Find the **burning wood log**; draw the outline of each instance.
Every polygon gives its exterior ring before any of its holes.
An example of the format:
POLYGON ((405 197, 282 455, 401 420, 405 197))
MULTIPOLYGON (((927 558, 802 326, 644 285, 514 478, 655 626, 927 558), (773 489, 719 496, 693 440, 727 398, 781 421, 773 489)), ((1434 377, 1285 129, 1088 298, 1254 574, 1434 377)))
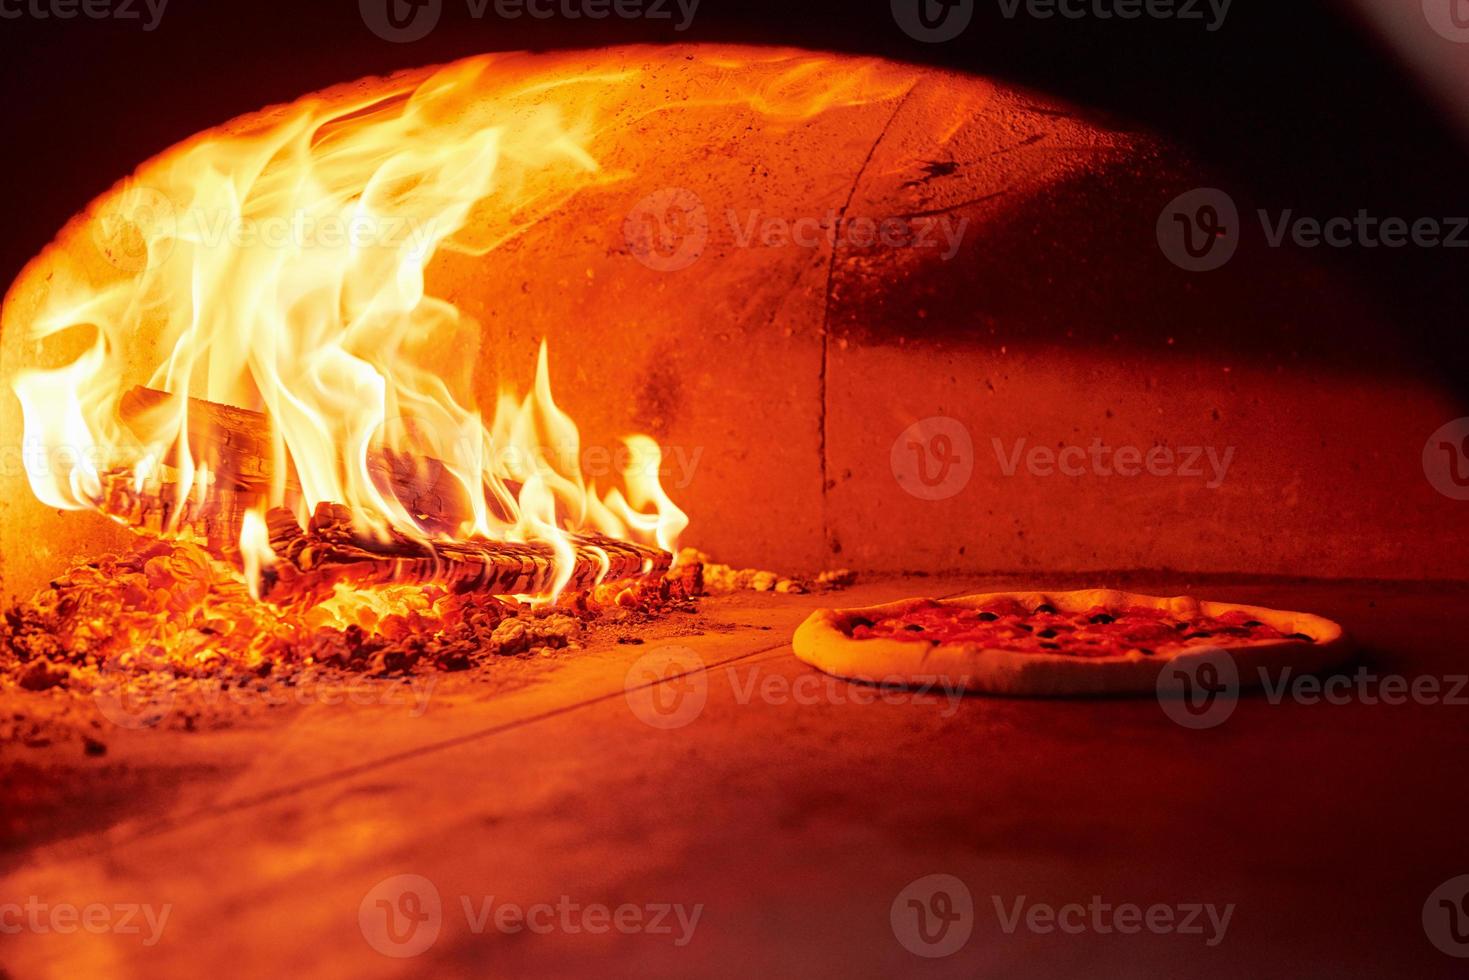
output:
MULTIPOLYGON (((357 529, 346 506, 320 503, 305 530, 288 509, 276 508, 267 513, 267 528, 278 562, 264 570, 261 595, 277 601, 329 593, 338 581, 358 588, 397 583, 439 584, 455 592, 482 591, 498 595, 531 595, 550 592, 556 581, 556 551, 550 544, 497 542, 480 539, 420 542, 390 531, 384 540, 357 529)), ((110 473, 103 476, 102 512, 139 531, 160 535, 170 530, 196 536, 221 558, 236 555, 244 512, 259 506, 260 496, 228 487, 213 487, 207 497, 192 495, 178 505, 174 485, 166 484, 151 492, 138 492, 130 474, 110 473)), ((573 569, 566 588, 577 592, 602 582, 658 576, 668 572, 673 556, 661 550, 596 535, 572 535, 573 569)))
POLYGON ((244 514, 258 505, 264 497, 228 486, 213 486, 206 494, 191 494, 180 503, 175 483, 153 484, 141 491, 133 474, 120 471, 113 471, 101 475, 102 494, 98 506, 103 513, 120 523, 139 531, 159 535, 172 531, 193 535, 205 542, 216 555, 225 556, 237 547, 244 514))
MULTIPOLYGON (((187 420, 188 441, 193 457, 212 462, 215 480, 240 490, 264 494, 270 490, 274 466, 273 442, 268 418, 262 413, 189 397, 187 420)), ((469 511, 464 490, 442 462, 427 457, 409 458, 386 452, 368 459, 367 467, 375 485, 394 496, 408 511, 438 529, 448 530, 462 521, 469 511)), ((140 435, 148 415, 164 408, 176 395, 136 385, 119 400, 119 417, 140 435)), ((286 491, 299 493, 301 488, 296 473, 288 466, 283 478, 286 491)), ((176 466, 176 446, 162 462, 176 466)))
MULTIPOLYGON (((516 544, 475 539, 425 544, 389 531, 385 541, 357 529, 347 507, 324 503, 319 505, 304 531, 289 511, 274 508, 267 516, 268 531, 278 563, 265 571, 262 594, 268 597, 315 595, 330 591, 338 581, 357 587, 396 583, 436 583, 456 592, 482 591, 500 595, 532 595, 550 592, 556 581, 556 549, 545 543, 516 544)), ((573 569, 566 588, 577 592, 599 583, 662 575, 671 566, 672 556, 660 550, 595 535, 572 535, 573 569)))
MULTIPOLYGON (((241 488, 265 491, 270 488, 272 465, 269 426, 264 414, 190 397, 188 401, 187 435, 190 448, 195 458, 208 458, 218 461, 216 476, 241 488)), ((136 385, 122 396, 117 409, 120 419, 142 437, 147 416, 164 410, 178 396, 168 393, 136 385)), ((299 491, 294 472, 287 472, 286 486, 299 491)), ((166 465, 177 465, 176 446, 163 461, 166 465)))
MULTIPOLYGON (((389 530, 381 538, 362 530, 349 509, 341 504, 321 503, 303 530, 290 509, 277 507, 267 514, 267 528, 278 562, 263 570, 262 595, 279 601, 323 594, 340 582, 359 587, 396 583, 436 583, 457 592, 482 591, 498 595, 535 595, 549 592, 556 585, 558 557, 549 543, 522 544, 478 539, 419 541, 389 530)), ((190 398, 188 436, 192 453, 212 461, 210 485, 180 500, 176 484, 150 480, 143 489, 129 472, 104 473, 100 510, 120 522, 149 533, 182 532, 202 539, 217 556, 236 556, 244 515, 266 501, 272 474, 269 423, 263 414, 190 398)), ((374 477, 434 530, 457 527, 466 508, 461 488, 436 461, 381 458, 370 468, 374 477), (418 474, 436 471, 444 477, 430 484, 418 474)), ((663 551, 596 535, 571 535, 572 569, 566 588, 580 591, 601 582, 662 575, 671 566, 672 556, 663 551)), ((144 416, 176 396, 137 386, 124 396, 118 412, 129 425, 141 425, 144 416)), ((287 490, 301 492, 293 473, 286 474, 287 490)))

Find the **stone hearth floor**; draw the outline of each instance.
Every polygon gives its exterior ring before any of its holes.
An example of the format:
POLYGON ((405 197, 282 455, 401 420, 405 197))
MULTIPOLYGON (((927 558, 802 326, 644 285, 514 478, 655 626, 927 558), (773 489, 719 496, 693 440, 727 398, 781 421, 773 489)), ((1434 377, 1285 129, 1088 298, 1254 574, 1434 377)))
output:
MULTIPOLYGON (((0 852, 0 928, 6 903, 170 907, 159 941, 137 934, 23 928, 0 944, 0 976, 213 976, 760 975, 1169 976, 1448 975, 1459 964, 1430 946, 1420 917, 1430 891, 1469 868, 1468 705, 1279 702, 1247 694, 1224 724, 1200 731, 1173 722, 1154 698, 1056 701, 883 695, 817 674, 789 654, 790 632, 813 607, 1033 586, 1078 587, 1098 580, 934 577, 868 580, 829 596, 738 595, 704 600, 700 616, 643 632, 643 640, 446 676, 391 703, 292 704, 192 733, 160 728, 111 731, 102 758, 3 752, 73 789, 69 804, 0 852), (1199 934, 1081 931, 1005 929, 1012 908, 1094 901, 1109 903, 1235 906, 1221 942, 1199 934), (918 958, 895 935, 891 911, 908 883, 935 873, 959 877, 974 899, 969 940, 948 958, 918 958), (426 878, 441 900, 437 935, 415 959, 392 958, 369 945, 359 915, 383 917, 382 897, 404 930, 425 906, 401 899, 401 874, 426 878), (498 908, 559 907, 550 930, 496 928, 498 908), (628 690, 628 673, 672 657, 687 670, 628 690), (608 926, 586 908, 634 906, 644 927, 608 926)), ((1310 610, 1344 622, 1372 673, 1445 678, 1469 673, 1465 587, 1192 578, 1161 575, 1105 577, 1105 584, 1310 610)))

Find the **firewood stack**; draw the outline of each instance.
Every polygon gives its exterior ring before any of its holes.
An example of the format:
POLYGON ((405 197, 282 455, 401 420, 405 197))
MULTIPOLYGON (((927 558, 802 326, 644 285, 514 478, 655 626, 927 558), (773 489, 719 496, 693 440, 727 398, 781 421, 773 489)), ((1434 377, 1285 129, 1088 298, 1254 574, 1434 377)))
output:
MULTIPOLYGON (((266 415, 190 397, 187 420, 188 439, 193 457, 210 462, 216 484, 248 494, 264 495, 271 487, 274 465, 270 428, 266 415)), ((368 459, 368 472, 376 485, 387 489, 432 531, 452 531, 468 508, 463 490, 442 463, 427 459, 413 460, 386 454, 368 459)), ((135 427, 144 416, 176 397, 171 394, 136 386, 121 398, 119 412, 124 423, 135 427)), ((288 494, 299 493, 301 488, 294 471, 288 467, 282 481, 288 494)), ((171 454, 163 463, 174 466, 175 460, 171 454)))
POLYGON ((133 475, 122 470, 101 474, 102 495, 99 507, 104 514, 123 524, 142 532, 158 536, 168 533, 185 534, 199 539, 215 554, 222 557, 237 549, 241 527, 246 511, 259 503, 260 497, 229 486, 213 485, 207 495, 189 492, 180 503, 176 483, 154 483, 146 490, 139 490, 133 475))
MULTIPOLYGON (((290 511, 278 508, 269 512, 267 524, 278 564, 266 570, 262 593, 266 597, 325 594, 339 582, 358 587, 409 582, 440 584, 455 592, 483 591, 498 595, 531 595, 549 592, 556 580, 555 553, 551 544, 466 540, 425 544, 389 530, 383 538, 358 530, 347 507, 322 502, 303 531, 290 511)), ((582 591, 602 581, 616 581, 664 574, 671 565, 671 555, 666 552, 600 536, 573 536, 575 560, 567 590, 582 591)))
MULTIPOLYGON (((267 515, 267 529, 277 561, 262 570, 262 596, 278 602, 324 595, 340 583, 362 588, 393 583, 436 583, 457 592, 482 591, 497 595, 534 595, 549 592, 556 582, 556 551, 550 544, 497 542, 479 539, 422 541, 391 530, 371 533, 342 504, 320 503, 303 530, 290 509, 274 508, 267 515)), ((236 560, 244 513, 260 505, 271 483, 268 422, 262 414, 191 398, 189 409, 189 438, 192 452, 213 462, 210 490, 191 494, 180 505, 174 484, 151 482, 147 491, 139 491, 130 473, 104 473, 101 510, 113 519, 150 534, 181 533, 201 539, 216 555, 236 560)), ((424 473, 446 474, 445 468, 431 460, 380 460, 373 462, 373 476, 403 499, 430 531, 458 527, 464 493, 450 477, 423 478, 424 473)), ((601 582, 663 576, 673 557, 661 550, 596 535, 571 535, 574 564, 566 589, 579 592, 601 582)), ((123 398, 119 413, 128 424, 174 395, 136 387, 123 398)), ((300 492, 293 473, 284 478, 288 491, 300 492)))

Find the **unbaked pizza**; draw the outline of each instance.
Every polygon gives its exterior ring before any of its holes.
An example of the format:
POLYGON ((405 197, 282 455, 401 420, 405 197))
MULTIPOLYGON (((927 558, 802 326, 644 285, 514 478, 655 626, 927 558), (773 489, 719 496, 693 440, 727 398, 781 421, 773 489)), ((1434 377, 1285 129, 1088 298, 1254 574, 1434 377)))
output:
POLYGON ((1178 597, 1165 598, 1112 590, 989 593, 952 599, 911 599, 865 608, 817 610, 798 630, 793 641, 797 656, 826 673, 873 683, 941 683, 968 691, 1031 696, 1154 692, 1164 664, 1180 664, 1227 651, 1237 664, 1242 684, 1258 683, 1258 670, 1290 667, 1299 673, 1323 669, 1340 661, 1345 643, 1342 628, 1330 620, 1304 613, 1178 597))

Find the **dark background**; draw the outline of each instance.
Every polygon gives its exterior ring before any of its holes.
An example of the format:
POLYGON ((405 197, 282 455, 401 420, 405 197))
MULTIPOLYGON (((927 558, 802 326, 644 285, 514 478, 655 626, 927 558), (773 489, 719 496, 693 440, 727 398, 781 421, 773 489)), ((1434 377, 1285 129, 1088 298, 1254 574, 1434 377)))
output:
MULTIPOLYGON (((996 0, 978 0, 973 22, 957 40, 941 44, 918 44, 896 27, 887 0, 702 0, 690 30, 674 31, 674 20, 499 20, 490 6, 482 20, 470 18, 464 0, 446 0, 439 26, 422 41, 386 43, 365 28, 355 0, 171 0, 156 31, 144 32, 142 19, 0 19, 6 148, 0 163, 9 200, 0 251, 0 279, 8 283, 74 212, 143 160, 181 138, 237 115, 351 78, 433 63, 488 50, 719 40, 874 53, 897 59, 938 63, 1046 89, 1080 104, 1147 124, 1184 144, 1255 205, 1323 217, 1369 211, 1378 216, 1443 217, 1469 213, 1465 147, 1393 54, 1342 4, 1309 0, 1235 0, 1222 29, 1210 34, 1199 21, 1004 18, 996 0)), ((1463 330, 1456 327, 1469 249, 1322 249, 1356 283, 1399 312, 1400 338, 1452 378, 1469 376, 1463 330)), ((1425 29, 1425 43, 1445 43, 1425 29)))

